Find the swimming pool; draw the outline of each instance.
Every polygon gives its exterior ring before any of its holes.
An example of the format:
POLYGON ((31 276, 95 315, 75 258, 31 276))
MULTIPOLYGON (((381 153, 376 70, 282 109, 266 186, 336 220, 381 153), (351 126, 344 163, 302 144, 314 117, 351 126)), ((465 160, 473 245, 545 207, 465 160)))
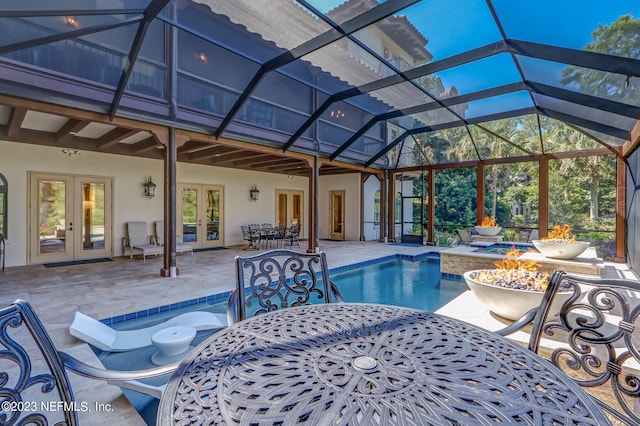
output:
POLYGON ((526 252, 532 250, 536 251, 532 244, 507 244, 500 243, 494 244, 486 247, 481 247, 473 251, 477 252, 493 254, 506 255, 510 251, 516 249, 522 252, 526 252))
POLYGON ((429 258, 414 260, 396 258, 386 261, 376 263, 350 270, 331 274, 331 279, 338 287, 343 295, 346 302, 358 302, 388 304, 408 307, 430 311, 435 311, 468 289, 466 284, 458 280, 441 279, 439 259, 429 258))

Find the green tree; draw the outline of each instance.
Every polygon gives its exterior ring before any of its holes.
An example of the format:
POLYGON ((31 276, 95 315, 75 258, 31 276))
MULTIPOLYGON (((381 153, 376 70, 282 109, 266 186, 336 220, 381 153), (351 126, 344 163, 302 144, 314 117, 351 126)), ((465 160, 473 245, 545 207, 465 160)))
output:
MULTIPOLYGON (((640 82, 636 79, 617 74, 573 66, 568 66, 563 72, 561 82, 568 86, 577 85, 581 92, 614 100, 634 104, 640 96, 640 82)), ((640 58, 640 19, 633 19, 632 15, 628 14, 620 17, 617 21, 609 25, 600 24, 592 34, 592 41, 585 46, 584 50, 594 52, 630 58, 640 58)))

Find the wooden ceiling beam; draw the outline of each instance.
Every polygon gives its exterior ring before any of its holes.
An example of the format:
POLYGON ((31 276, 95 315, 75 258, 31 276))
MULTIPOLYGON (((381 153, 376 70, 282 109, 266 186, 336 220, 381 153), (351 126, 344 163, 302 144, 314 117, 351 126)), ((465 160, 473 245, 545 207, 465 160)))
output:
POLYGON ((237 149, 219 145, 214 147, 200 150, 190 154, 187 154, 186 157, 189 160, 198 160, 209 159, 209 158, 222 156, 237 152, 237 149))
MULTIPOLYGON (((266 164, 281 161, 285 158, 281 157, 275 157, 270 154, 263 154, 260 156, 255 156, 240 160, 234 161, 233 164, 235 166, 250 165, 258 163, 261 164, 266 164), (264 160, 260 160, 261 156, 266 158, 264 160)), ((292 161, 290 158, 288 161, 292 161)))
POLYGON ((157 149, 161 144, 159 144, 155 137, 151 136, 130 146, 130 152, 139 154, 157 149))
POLYGON ((70 119, 57 131, 55 136, 56 140, 61 146, 67 143, 76 138, 76 134, 86 127, 91 122, 84 120, 70 119))
POLYGON ((230 152, 223 155, 218 156, 214 157, 211 163, 215 165, 220 164, 226 164, 231 163, 236 160, 253 158, 258 157, 265 155, 264 153, 241 150, 235 150, 235 152, 230 152))
POLYGON ((98 151, 101 151, 115 146, 123 140, 138 133, 141 130, 134 130, 126 128, 115 128, 96 140, 95 146, 98 151))
POLYGON ((201 151, 218 147, 220 144, 203 143, 199 141, 190 140, 177 149, 178 154, 190 154, 201 151))
POLYGON ((289 161, 281 164, 272 165, 268 167, 266 167, 266 170, 271 171, 278 171, 278 172, 290 170, 303 170, 306 174, 307 168, 302 163, 289 161))
POLYGON ((15 138, 21 133, 22 129, 22 124, 26 115, 28 111, 26 108, 13 108, 9 116, 7 130, 7 136, 10 138, 15 138))

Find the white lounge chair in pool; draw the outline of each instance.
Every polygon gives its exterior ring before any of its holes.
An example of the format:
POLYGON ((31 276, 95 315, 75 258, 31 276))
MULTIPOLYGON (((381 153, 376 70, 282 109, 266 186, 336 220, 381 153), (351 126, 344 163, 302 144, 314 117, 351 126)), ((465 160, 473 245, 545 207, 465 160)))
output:
POLYGON ((152 345, 152 336, 157 332, 168 327, 181 326, 189 326, 194 328, 198 331, 224 327, 227 325, 226 314, 198 311, 183 313, 159 324, 135 330, 116 330, 89 316, 77 311, 73 321, 69 328, 70 334, 103 351, 112 352, 123 352, 145 347, 152 345))
POLYGON ((124 249, 128 248, 130 257, 133 260, 133 250, 141 251, 142 256, 144 261, 147 255, 159 255, 163 253, 163 249, 161 246, 152 243, 152 237, 147 232, 147 222, 129 222, 126 224, 127 230, 127 236, 123 240, 123 245, 124 249))
MULTIPOLYGON (((164 228, 163 221, 155 221, 155 231, 154 236, 156 244, 163 246, 164 242, 164 237, 163 239, 164 232, 164 228)), ((188 244, 180 242, 176 242, 176 253, 190 252, 193 257, 193 247, 188 244)))

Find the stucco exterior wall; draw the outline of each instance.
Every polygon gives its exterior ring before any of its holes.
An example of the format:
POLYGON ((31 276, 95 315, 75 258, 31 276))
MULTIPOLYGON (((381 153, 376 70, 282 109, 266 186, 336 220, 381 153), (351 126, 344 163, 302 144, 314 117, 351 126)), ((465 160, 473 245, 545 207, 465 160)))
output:
MULTIPOLYGON (((83 151, 77 156, 70 157, 64 154, 60 148, 9 142, 0 140, 0 172, 8 181, 8 222, 6 263, 8 267, 28 264, 28 228, 27 224, 28 206, 28 172, 38 172, 96 176, 113 178, 113 256, 122 256, 122 238, 125 234, 125 223, 131 221, 147 221, 150 235, 154 221, 163 219, 163 161, 125 156, 83 151), (155 198, 149 199, 144 196, 143 183, 149 175, 158 186, 155 198)), ((177 163, 177 182, 224 185, 224 246, 244 244, 240 224, 275 222, 275 189, 303 190, 305 195, 304 204, 306 218, 308 202, 308 179, 303 177, 289 178, 285 175, 183 163, 177 163), (250 201, 249 190, 254 183, 258 186, 260 193, 258 201, 250 201)))
POLYGON ((329 222, 330 218, 329 211, 329 194, 331 190, 345 190, 345 240, 359 241, 360 237, 360 199, 361 195, 360 176, 359 172, 352 174, 344 174, 329 176, 324 176, 319 179, 318 186, 318 208, 319 214, 318 235, 320 239, 325 239, 329 238, 329 222))

